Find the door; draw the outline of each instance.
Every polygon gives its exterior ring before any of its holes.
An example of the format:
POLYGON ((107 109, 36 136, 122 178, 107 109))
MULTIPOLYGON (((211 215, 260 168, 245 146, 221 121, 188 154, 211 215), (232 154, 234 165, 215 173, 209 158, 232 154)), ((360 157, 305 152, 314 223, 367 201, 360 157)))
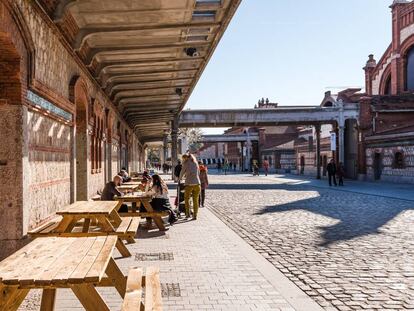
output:
POLYGON ((382 169, 382 157, 381 153, 375 153, 374 158, 373 168, 374 170, 374 178, 375 180, 379 180, 381 179, 382 169))

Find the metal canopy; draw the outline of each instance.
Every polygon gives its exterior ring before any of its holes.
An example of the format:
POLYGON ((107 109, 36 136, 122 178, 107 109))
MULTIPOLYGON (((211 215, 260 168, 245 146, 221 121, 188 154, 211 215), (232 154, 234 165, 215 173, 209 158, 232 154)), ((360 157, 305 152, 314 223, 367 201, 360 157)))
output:
POLYGON ((131 128, 136 128, 142 141, 153 140, 155 136, 160 138, 175 114, 182 110, 201 74, 237 8, 241 0, 59 0, 40 0, 73 48, 88 67, 92 74, 130 124, 131 128), (157 124, 157 130, 151 129, 146 130, 145 119, 150 116, 152 125, 157 124), (149 113, 154 110, 154 115, 149 113))

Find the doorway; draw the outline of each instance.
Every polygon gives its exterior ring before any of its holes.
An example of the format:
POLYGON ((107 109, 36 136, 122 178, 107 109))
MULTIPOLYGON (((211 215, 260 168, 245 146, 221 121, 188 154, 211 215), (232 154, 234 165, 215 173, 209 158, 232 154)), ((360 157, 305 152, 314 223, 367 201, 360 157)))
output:
POLYGON ((304 174, 305 166, 305 158, 306 157, 302 156, 300 158, 300 174, 302 175, 304 174))
POLYGON ((382 171, 382 154, 380 153, 375 153, 374 156, 374 161, 373 165, 374 173, 374 178, 375 180, 379 180, 381 179, 382 171))
POLYGON ((322 160, 323 176, 327 176, 327 169, 328 159, 326 155, 324 155, 322 159, 322 160))
POLYGON ((76 109, 75 130, 75 146, 76 168, 75 167, 76 175, 76 187, 75 191, 76 195, 76 201, 84 200, 88 200, 88 146, 87 123, 87 98, 83 88, 82 82, 78 79, 75 85, 75 105, 76 109))

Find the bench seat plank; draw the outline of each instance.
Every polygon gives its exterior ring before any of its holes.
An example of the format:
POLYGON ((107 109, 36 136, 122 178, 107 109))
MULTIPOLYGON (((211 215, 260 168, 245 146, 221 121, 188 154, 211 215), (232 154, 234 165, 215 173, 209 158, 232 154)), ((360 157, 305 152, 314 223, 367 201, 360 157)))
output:
POLYGON ((129 270, 127 281, 125 298, 123 302, 121 311, 130 311, 141 310, 142 301, 142 277, 143 273, 142 269, 138 268, 133 268, 129 270))
POLYGON ((145 285, 145 311, 162 311, 162 305, 161 286, 159 276, 159 267, 150 266, 146 268, 145 285))

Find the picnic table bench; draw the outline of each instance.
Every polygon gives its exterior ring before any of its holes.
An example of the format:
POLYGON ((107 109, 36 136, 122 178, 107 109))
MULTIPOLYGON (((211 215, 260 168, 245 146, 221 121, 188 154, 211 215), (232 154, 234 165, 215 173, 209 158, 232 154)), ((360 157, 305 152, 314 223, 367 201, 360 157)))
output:
POLYGON ((162 217, 168 216, 170 214, 166 211, 160 212, 154 211, 150 203, 152 198, 151 196, 146 195, 143 193, 131 193, 118 197, 114 198, 119 201, 121 207, 121 204, 129 202, 132 203, 132 210, 126 213, 119 213, 120 216, 128 217, 129 216, 138 217, 149 218, 153 219, 157 227, 162 231, 166 230, 162 217), (141 204, 145 207, 146 212, 139 212, 139 208, 141 204))
POLYGON ((130 269, 127 279, 122 273, 112 256, 113 250, 117 242, 117 236, 99 236, 97 237, 66 238, 58 237, 49 237, 36 239, 0 263, 0 310, 17 310, 31 289, 42 289, 41 311, 50 311, 54 309, 57 288, 70 288, 83 306, 88 311, 109 311, 109 308, 95 288, 99 286, 114 286, 123 299, 122 311, 143 310, 162 311, 161 291, 158 267, 148 267, 144 276, 142 269, 134 268, 130 269), (145 288, 145 302, 142 298, 143 285, 145 288))
POLYGON ((59 215, 42 226, 33 230, 28 233, 31 237, 54 236, 71 237, 88 237, 93 236, 116 235, 118 239, 116 246, 122 256, 127 257, 132 255, 124 244, 122 240, 126 240, 129 243, 135 243, 135 236, 140 222, 140 218, 128 216, 121 218, 117 211, 118 202, 114 201, 78 201, 64 208, 55 214, 59 215))

